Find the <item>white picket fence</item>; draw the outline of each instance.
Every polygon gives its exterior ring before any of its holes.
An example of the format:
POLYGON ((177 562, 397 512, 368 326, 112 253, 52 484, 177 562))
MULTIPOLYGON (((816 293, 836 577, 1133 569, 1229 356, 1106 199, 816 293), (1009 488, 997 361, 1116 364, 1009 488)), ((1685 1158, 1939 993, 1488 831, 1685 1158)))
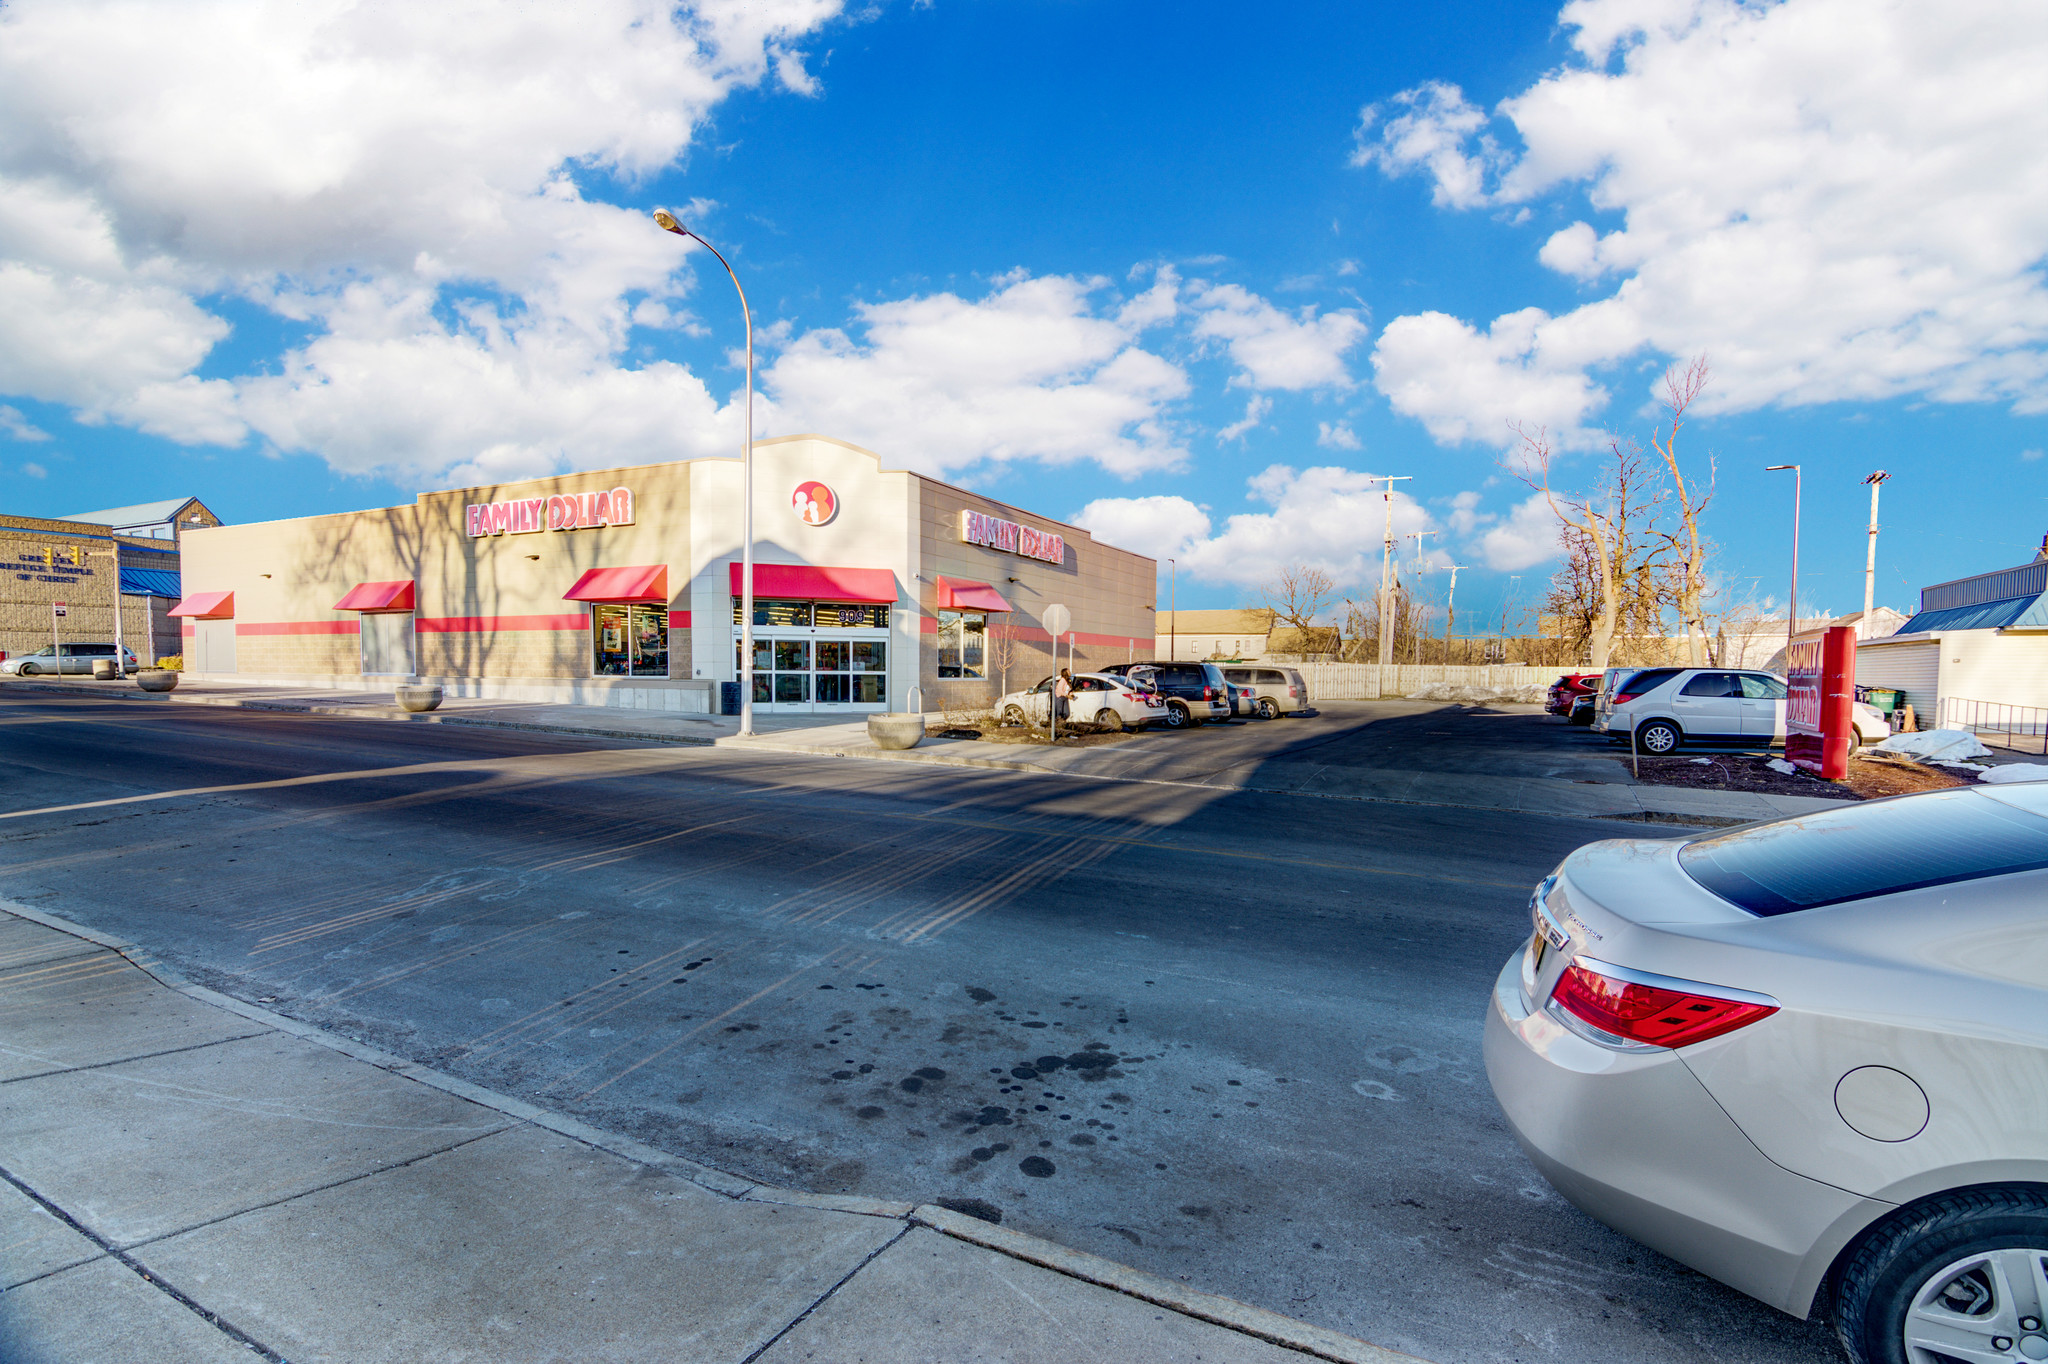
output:
POLYGON ((1313 698, 1330 700, 1402 698, 1435 683, 1497 691, 1533 686, 1547 686, 1561 674, 1559 668, 1520 666, 1388 665, 1345 663, 1292 664, 1303 674, 1313 698))

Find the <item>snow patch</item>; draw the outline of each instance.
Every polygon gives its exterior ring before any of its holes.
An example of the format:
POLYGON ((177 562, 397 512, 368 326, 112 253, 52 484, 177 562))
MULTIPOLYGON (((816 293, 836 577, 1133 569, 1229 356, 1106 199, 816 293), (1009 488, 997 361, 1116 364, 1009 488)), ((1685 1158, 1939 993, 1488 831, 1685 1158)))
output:
POLYGON ((1772 770, 1787 775, 1796 775, 1802 770, 1794 764, 1782 758, 1770 758, 1765 765, 1772 770))
POLYGON ((1981 783, 2002 784, 2042 781, 2048 781, 2048 765, 2028 763, 2014 763, 1995 767, 1983 772, 1978 778, 1981 783))
POLYGON ((1894 735, 1870 747, 1872 751, 1889 752, 1925 761, 1954 763, 1964 759, 1989 756, 1990 751, 1968 731, 1957 729, 1936 729, 1922 732, 1894 735))
POLYGON ((1432 683, 1408 694, 1407 699, 1417 700, 1455 702, 1466 704, 1541 704, 1545 699, 1547 688, 1540 684, 1508 688, 1489 688, 1449 683, 1432 683))

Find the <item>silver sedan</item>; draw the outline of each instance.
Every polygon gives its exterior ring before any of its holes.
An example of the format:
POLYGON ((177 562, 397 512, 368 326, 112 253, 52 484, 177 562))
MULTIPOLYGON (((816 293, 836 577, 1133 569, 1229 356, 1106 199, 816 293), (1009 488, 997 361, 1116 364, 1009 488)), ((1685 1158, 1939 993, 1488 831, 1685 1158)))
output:
POLYGON ((1562 1194, 1596 1218, 1677 1260, 1800 1318, 1826 1303, 1845 1349, 1856 1364, 2048 1360, 2048 782, 1907 795, 1682 841, 1622 840, 1592 844, 1571 854, 1532 897, 1533 935, 1499 975, 1486 1024, 1485 1057, 1496 1097, 1530 1158, 1562 1194))

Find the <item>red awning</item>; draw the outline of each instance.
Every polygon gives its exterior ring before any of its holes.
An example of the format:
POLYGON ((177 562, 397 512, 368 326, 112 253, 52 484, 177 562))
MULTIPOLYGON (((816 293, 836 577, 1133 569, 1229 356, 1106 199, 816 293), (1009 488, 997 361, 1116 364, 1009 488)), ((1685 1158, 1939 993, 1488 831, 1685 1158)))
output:
MULTIPOLYGON (((895 578, 890 570, 758 563, 754 564, 754 595, 758 598, 805 599, 827 601, 893 603, 897 597, 895 578)), ((730 590, 735 596, 742 593, 742 565, 735 561, 729 565, 730 590)))
POLYGON ((362 583, 351 589, 333 608, 338 611, 356 611, 368 613, 412 612, 415 607, 415 580, 392 581, 362 583))
POLYGON ((592 568, 584 573, 564 596, 563 600, 606 603, 637 602, 668 602, 667 565, 592 568))
POLYGON ((1015 609, 989 584, 938 576, 936 580, 937 608, 997 612, 1008 612, 1015 609))
POLYGON ((169 616, 203 619, 231 619, 234 615, 233 591, 197 593, 185 597, 169 612, 169 616))

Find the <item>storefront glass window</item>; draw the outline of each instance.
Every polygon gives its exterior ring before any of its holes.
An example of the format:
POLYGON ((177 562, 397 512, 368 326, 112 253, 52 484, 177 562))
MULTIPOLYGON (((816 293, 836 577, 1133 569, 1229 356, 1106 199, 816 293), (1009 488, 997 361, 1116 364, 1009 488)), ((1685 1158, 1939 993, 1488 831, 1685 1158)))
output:
POLYGON ((852 641, 849 647, 851 656, 850 667, 853 672, 886 673, 887 644, 879 641, 852 641))
POLYGON ((889 608, 886 604, 837 603, 819 603, 816 612, 817 625, 821 628, 887 628, 889 608))
POLYGON ((985 652, 986 618, 983 613, 942 610, 938 612, 938 658, 937 675, 941 678, 981 678, 985 676, 985 652))
POLYGON ((668 677, 668 612, 662 604, 597 604, 592 607, 593 635, 593 665, 596 676, 668 677))
MULTIPOLYGON (((807 601, 771 600, 757 598, 754 603, 754 624, 758 626, 789 627, 810 627, 813 622, 812 603, 807 601)), ((741 598, 735 595, 732 599, 733 624, 741 624, 741 598)))

